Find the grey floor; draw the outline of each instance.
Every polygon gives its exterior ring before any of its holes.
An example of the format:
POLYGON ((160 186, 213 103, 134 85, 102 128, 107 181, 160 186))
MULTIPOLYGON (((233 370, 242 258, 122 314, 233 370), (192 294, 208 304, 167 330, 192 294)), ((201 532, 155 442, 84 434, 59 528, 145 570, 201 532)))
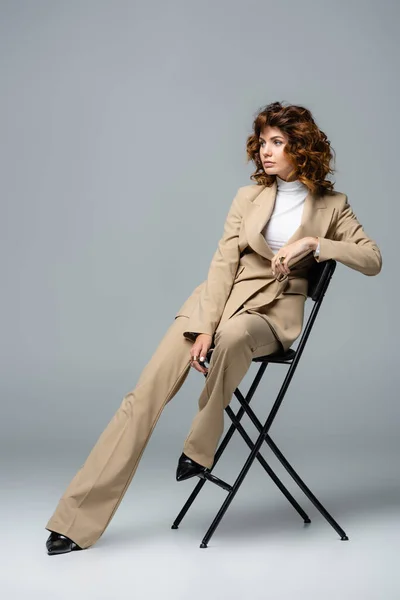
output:
MULTIPOLYGON (((110 599, 133 597, 142 599, 169 598, 179 600, 207 598, 298 599, 315 598, 327 600, 398 600, 400 596, 399 551, 400 526, 399 487, 384 455, 364 448, 353 449, 349 456, 345 451, 328 452, 326 456, 308 450, 296 455, 296 466, 308 484, 348 533, 350 541, 344 542, 294 486, 271 459, 271 463, 312 518, 312 523, 306 526, 256 463, 206 549, 199 549, 199 543, 226 494, 208 483, 178 530, 170 530, 171 523, 193 487, 193 481, 177 483, 174 478, 176 458, 167 452, 161 465, 159 448, 153 446, 144 456, 135 478, 109 527, 97 543, 88 550, 61 556, 47 556, 45 549, 46 532, 44 526, 62 492, 80 461, 79 457, 38 456, 27 466, 28 457, 22 457, 1 475, 2 545, 0 584, 3 598, 110 599)), ((220 462, 219 475, 232 482, 236 467, 243 464, 245 452, 237 446, 231 451, 229 462, 220 462)))

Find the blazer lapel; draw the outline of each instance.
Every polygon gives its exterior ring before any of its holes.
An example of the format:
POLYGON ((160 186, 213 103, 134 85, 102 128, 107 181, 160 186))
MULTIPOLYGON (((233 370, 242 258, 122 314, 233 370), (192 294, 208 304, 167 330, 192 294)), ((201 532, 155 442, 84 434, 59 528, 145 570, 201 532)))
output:
POLYGON ((245 229, 248 242, 251 247, 260 255, 270 260, 274 257, 274 253, 267 243, 264 236, 261 232, 271 216, 275 202, 277 187, 276 181, 271 187, 265 186, 250 205, 249 211, 245 218, 245 229))
POLYGON ((323 198, 312 194, 309 190, 305 199, 301 221, 300 225, 284 245, 284 247, 304 237, 313 236, 319 236, 323 237, 327 230, 329 222, 327 223, 325 228, 325 221, 326 213, 320 209, 325 209, 326 205, 323 198))
MULTIPOLYGON (((274 207, 277 190, 277 185, 275 181, 271 187, 264 187, 251 204, 249 210, 246 215, 244 225, 248 243, 258 254, 270 260, 274 257, 274 253, 266 241, 262 232, 271 216, 274 207)), ((303 208, 301 223, 283 247, 304 237, 311 236, 324 236, 330 223, 331 211, 324 211, 326 204, 323 197, 315 195, 308 191, 303 208)))

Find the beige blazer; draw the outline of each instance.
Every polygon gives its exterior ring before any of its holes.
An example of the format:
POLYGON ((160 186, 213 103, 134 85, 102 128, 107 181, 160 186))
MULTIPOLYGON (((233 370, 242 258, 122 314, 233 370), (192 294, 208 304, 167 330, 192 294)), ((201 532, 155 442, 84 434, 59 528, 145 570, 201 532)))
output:
POLYGON ((375 242, 367 236, 352 210, 344 193, 335 192, 316 197, 310 191, 306 197, 300 226, 288 240, 287 245, 305 236, 315 236, 320 238, 320 254, 316 259, 311 249, 289 262, 290 274, 285 276, 272 275, 271 263, 274 253, 268 245, 262 232, 272 213, 278 186, 275 181, 272 186, 250 185, 239 188, 227 216, 222 237, 210 264, 207 279, 194 289, 175 316, 183 315, 189 318, 187 329, 183 335, 193 341, 199 333, 214 334, 217 326, 227 320, 235 313, 239 314, 244 311, 255 311, 267 320, 285 350, 289 348, 302 331, 304 308, 308 288, 307 271, 315 263, 333 259, 369 276, 379 274, 382 264, 381 252, 375 242))

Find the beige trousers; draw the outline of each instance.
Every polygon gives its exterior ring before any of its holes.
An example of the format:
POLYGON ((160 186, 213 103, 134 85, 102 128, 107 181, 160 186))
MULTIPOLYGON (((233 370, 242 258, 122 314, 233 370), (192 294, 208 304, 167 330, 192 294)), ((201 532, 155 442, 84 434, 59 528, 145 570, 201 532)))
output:
MULTIPOLYGON (((147 443, 164 407, 176 394, 184 382, 190 370, 190 349, 193 343, 182 336, 187 324, 187 317, 178 316, 170 326, 150 360, 143 370, 135 388, 124 397, 121 405, 99 438, 82 467, 73 478, 60 500, 54 513, 46 525, 46 529, 66 535, 84 549, 96 542, 103 533, 118 507, 132 479, 147 443)), ((199 399, 199 409, 183 447, 185 454, 197 462, 207 467, 212 467, 215 452, 224 427, 224 409, 229 403, 236 388, 248 370, 253 357, 270 354, 277 351, 280 346, 266 321, 256 313, 250 311, 233 316, 218 327, 214 336, 214 348, 203 390, 199 399)), ((205 377, 192 369, 200 377, 205 377)))

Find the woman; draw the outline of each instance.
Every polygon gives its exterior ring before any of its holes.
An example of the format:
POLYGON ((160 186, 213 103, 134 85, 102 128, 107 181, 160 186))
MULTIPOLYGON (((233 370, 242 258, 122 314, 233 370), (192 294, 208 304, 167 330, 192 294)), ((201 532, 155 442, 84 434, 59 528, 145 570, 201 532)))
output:
POLYGON ((367 275, 377 275, 381 269, 381 255, 376 243, 367 236, 348 203, 346 195, 333 190, 333 184, 325 178, 334 171, 329 167, 333 156, 329 141, 306 108, 276 102, 265 107, 254 120, 252 133, 247 140, 247 156, 257 167, 251 178, 257 183, 239 189, 227 216, 222 237, 211 263, 206 281, 196 288, 180 309, 152 357, 142 372, 135 388, 125 396, 120 407, 65 492, 46 527, 51 533, 46 543, 48 554, 58 554, 89 547, 101 536, 115 512, 135 472, 144 449, 166 403, 173 398, 184 382, 191 367, 207 376, 199 401, 199 409, 185 442, 177 470, 177 481, 197 475, 206 468, 212 468, 214 454, 223 431, 224 410, 247 371, 253 358, 288 349, 301 332, 307 288, 307 272, 314 263, 334 259, 367 275), (208 369, 203 363, 213 343, 214 347, 208 369))

